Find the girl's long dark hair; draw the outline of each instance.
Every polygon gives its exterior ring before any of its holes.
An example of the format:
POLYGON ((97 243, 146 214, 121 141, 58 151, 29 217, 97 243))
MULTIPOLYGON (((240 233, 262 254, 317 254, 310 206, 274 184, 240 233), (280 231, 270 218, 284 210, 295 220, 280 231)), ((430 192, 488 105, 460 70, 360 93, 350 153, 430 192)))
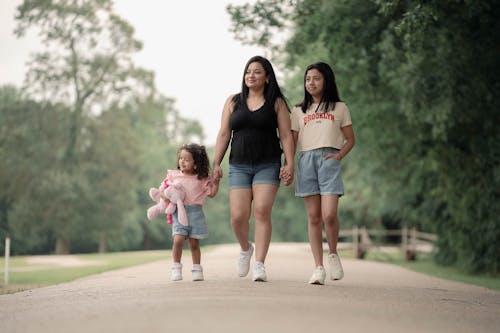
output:
POLYGON ((267 82, 264 89, 264 94, 265 102, 273 106, 274 106, 277 99, 281 98, 286 105, 287 103, 286 99, 284 96, 278 84, 272 65, 269 60, 261 56, 254 56, 248 60, 244 69, 241 88, 241 92, 233 97, 233 103, 246 103, 247 97, 248 99, 249 89, 245 83, 245 75, 247 71, 250 64, 256 62, 260 63, 264 70, 268 80, 268 84, 267 82))
MULTIPOLYGON (((209 173, 209 159, 204 146, 193 143, 188 144, 184 144, 178 149, 177 156, 179 161, 180 152, 183 150, 190 152, 193 158, 196 168, 194 171, 197 175, 197 179, 203 179, 208 177, 209 173)), ((177 164, 177 168, 180 169, 179 164, 177 164)))
POLYGON ((304 75, 304 97, 303 101, 296 105, 301 107, 304 114, 311 105, 313 100, 311 94, 307 92, 306 86, 306 77, 309 70, 316 69, 323 75, 324 83, 323 95, 322 95, 318 109, 320 105, 325 105, 323 110, 328 111, 331 103, 334 107, 336 103, 341 101, 338 90, 334 73, 331 67, 327 64, 323 62, 318 62, 307 66, 304 75))

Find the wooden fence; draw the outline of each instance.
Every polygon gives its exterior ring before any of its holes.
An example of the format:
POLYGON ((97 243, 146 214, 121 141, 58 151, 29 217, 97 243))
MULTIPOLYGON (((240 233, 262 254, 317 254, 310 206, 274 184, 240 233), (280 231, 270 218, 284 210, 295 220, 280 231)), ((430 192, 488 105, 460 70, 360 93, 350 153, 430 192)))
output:
POLYGON ((339 235, 340 238, 350 238, 352 242, 342 242, 343 248, 351 248, 355 257, 360 259, 364 258, 367 252, 371 249, 380 249, 388 245, 399 249, 403 254, 406 260, 414 260, 417 253, 429 253, 432 251, 434 242, 437 240, 437 236, 433 234, 418 231, 414 228, 409 229, 405 227, 401 229, 392 230, 376 229, 368 229, 356 226, 349 230, 340 230, 339 235), (389 243, 386 241, 388 235, 394 237, 396 241, 389 243))

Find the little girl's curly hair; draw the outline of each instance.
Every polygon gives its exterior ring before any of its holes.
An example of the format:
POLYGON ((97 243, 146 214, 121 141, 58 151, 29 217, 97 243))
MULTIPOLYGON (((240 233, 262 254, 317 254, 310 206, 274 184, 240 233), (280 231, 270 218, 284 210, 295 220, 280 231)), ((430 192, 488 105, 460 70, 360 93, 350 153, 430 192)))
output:
MULTIPOLYGON (((178 149, 177 156, 179 161, 180 151, 184 150, 188 151, 192 156, 196 167, 194 171, 197 175, 197 179, 203 179, 209 177, 209 165, 210 165, 208 156, 206 151, 205 146, 193 143, 188 144, 184 144, 178 149)), ((179 163, 176 168, 180 169, 179 163)))

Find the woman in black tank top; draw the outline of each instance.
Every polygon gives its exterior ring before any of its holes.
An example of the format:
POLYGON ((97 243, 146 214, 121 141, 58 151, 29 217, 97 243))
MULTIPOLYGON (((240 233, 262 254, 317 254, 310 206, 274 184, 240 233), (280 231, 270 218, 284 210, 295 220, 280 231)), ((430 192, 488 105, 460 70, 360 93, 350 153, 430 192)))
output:
POLYGON ((230 118, 230 124, 232 132, 231 150, 229 159, 229 163, 248 164, 252 165, 260 163, 273 162, 280 162, 282 150, 280 146, 280 142, 276 130, 278 126, 277 115, 272 104, 266 103, 256 110, 250 111, 246 103, 240 103, 237 98, 233 111, 230 118))
POLYGON ((249 238, 249 220, 253 213, 255 224, 255 264, 253 268, 253 281, 267 281, 264 264, 271 238, 271 211, 281 178, 286 186, 293 182, 294 166, 294 145, 291 133, 290 111, 276 79, 271 63, 263 57, 255 56, 247 62, 243 76, 241 92, 228 98, 223 109, 221 124, 216 143, 213 171, 213 176, 216 180, 224 176, 220 165, 230 143, 231 147, 229 162, 230 210, 232 228, 241 248, 237 265, 238 276, 242 277, 247 276, 254 247, 249 238), (284 164, 280 169, 282 152, 284 155, 284 164))

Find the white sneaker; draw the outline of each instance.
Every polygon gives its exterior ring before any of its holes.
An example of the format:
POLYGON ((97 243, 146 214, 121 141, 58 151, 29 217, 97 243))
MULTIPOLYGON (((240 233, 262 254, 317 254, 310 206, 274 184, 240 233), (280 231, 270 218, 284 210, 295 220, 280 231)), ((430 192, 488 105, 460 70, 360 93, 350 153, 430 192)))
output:
POLYGON ((191 271, 192 273, 192 281, 203 281, 204 279, 203 273, 203 269, 201 265, 199 264, 194 264, 191 271))
POLYGON ((344 277, 344 273, 340 259, 339 255, 337 254, 332 253, 328 255, 328 260, 330 271, 330 276, 331 280, 339 280, 343 278, 344 277))
POLYGON ((182 280, 182 264, 180 263, 175 262, 172 264, 171 271, 171 280, 173 281, 177 281, 182 280))
POLYGON ((264 264, 261 262, 256 262, 253 269, 253 281, 265 282, 267 281, 267 277, 264 264))
POLYGON ((324 285, 326 276, 326 272, 323 266, 320 266, 316 267, 309 281, 309 284, 324 285))
POLYGON ((250 243, 250 247, 247 251, 243 251, 241 250, 238 258, 237 267, 238 275, 241 277, 245 277, 248 273, 249 271, 251 258, 253 253, 254 249, 253 245, 250 243))

